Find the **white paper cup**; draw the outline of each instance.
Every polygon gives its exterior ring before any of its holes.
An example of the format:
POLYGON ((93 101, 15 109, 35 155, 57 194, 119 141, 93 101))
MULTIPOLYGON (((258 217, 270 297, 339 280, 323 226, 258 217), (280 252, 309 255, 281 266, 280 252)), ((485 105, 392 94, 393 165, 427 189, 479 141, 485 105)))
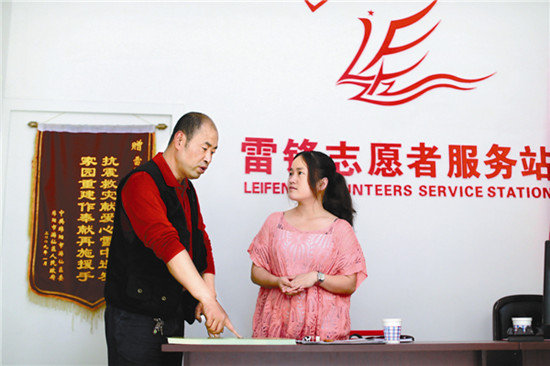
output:
POLYGON ((387 344, 398 344, 400 341, 401 330, 401 326, 402 320, 398 318, 386 318, 382 320, 383 324, 384 332, 384 339, 387 344))
POLYGON ((532 322, 532 318, 530 317, 513 317, 512 320, 514 333, 516 333, 520 328, 524 333, 527 327, 531 327, 532 322))

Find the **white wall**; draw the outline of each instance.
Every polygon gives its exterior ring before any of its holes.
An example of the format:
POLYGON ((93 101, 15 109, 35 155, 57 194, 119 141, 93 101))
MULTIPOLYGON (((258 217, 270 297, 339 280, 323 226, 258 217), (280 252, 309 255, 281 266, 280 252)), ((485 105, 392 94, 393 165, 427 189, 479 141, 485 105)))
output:
MULTIPOLYGON (((358 155, 364 171, 349 178, 351 184, 410 184, 416 192, 420 185, 549 187, 549 182, 521 176, 519 165, 511 180, 447 178, 443 159, 436 178, 417 178, 405 167, 407 150, 402 151, 404 176, 392 178, 368 175, 371 142, 397 142, 407 149, 421 142, 439 146, 442 156, 450 144, 477 145, 480 158, 493 143, 512 147, 516 155, 525 145, 550 147, 548 116, 548 2, 439 1, 425 20, 442 22, 423 46, 430 53, 422 71, 451 73, 471 78, 497 73, 468 92, 440 88, 401 106, 385 107, 349 100, 359 89, 335 84, 352 59, 364 34, 358 18, 374 10, 372 43, 384 37, 389 20, 406 17, 429 5, 429 1, 383 2, 351 2, 331 0, 313 14, 302 1, 192 2, 13 2, 3 8, 3 95, 2 128, 2 365, 99 365, 107 363, 102 320, 91 321, 77 313, 37 304, 29 299, 27 273, 31 163, 36 130, 27 127, 28 120, 85 123, 84 115, 105 115, 122 121, 130 114, 173 121, 186 111, 197 110, 211 115, 220 130, 220 148, 208 173, 197 181, 199 197, 215 253, 219 296, 240 333, 249 336, 257 288, 249 281, 248 245, 270 211, 287 209, 291 203, 282 195, 244 194, 244 182, 286 180, 282 151, 288 138, 317 140, 321 150, 342 140, 362 148, 358 155), (240 146, 246 137, 272 137, 278 145, 271 176, 244 173, 244 156, 240 146)), ((398 316, 404 319, 404 332, 422 340, 491 340, 491 309, 496 298, 515 293, 542 293, 542 251, 550 229, 549 199, 421 197, 417 192, 409 197, 354 195, 357 210, 356 231, 365 253, 369 277, 352 298, 352 326, 364 329, 379 329, 382 317, 398 316)), ((157 149, 165 147, 170 132, 158 132, 157 149)), ((186 328, 189 336, 204 336, 204 330, 196 325, 186 328)))

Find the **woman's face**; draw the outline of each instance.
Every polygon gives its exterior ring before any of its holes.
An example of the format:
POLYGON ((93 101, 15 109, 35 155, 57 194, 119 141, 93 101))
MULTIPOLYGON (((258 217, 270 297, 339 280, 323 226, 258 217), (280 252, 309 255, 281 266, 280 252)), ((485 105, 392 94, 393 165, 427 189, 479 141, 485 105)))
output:
POLYGON ((309 198, 313 198, 313 193, 309 185, 308 176, 308 168, 303 158, 300 156, 293 160, 293 162, 289 171, 288 184, 288 195, 290 199, 297 201, 302 201, 309 198))

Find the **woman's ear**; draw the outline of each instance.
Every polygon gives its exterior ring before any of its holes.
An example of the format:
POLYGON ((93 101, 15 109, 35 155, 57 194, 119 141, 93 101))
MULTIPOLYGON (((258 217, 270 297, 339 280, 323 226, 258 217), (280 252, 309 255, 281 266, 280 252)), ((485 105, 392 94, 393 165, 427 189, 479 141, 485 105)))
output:
POLYGON ((328 185, 328 179, 326 176, 318 181, 317 186, 318 191, 325 191, 325 190, 328 185))

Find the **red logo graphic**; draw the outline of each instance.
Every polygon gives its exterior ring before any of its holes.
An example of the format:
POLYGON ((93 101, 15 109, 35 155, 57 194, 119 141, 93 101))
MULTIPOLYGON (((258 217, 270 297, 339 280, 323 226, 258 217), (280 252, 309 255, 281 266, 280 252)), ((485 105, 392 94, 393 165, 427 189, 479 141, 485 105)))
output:
POLYGON ((328 1, 329 0, 324 0, 317 2, 318 3, 314 5, 313 3, 308 0, 305 0, 305 2, 308 6, 312 12, 314 12, 328 1))
POLYGON ((434 0, 431 4, 421 11, 407 18, 391 21, 387 34, 378 52, 367 65, 359 72, 353 71, 366 48, 373 27, 370 19, 360 18, 364 26, 365 34, 359 49, 356 55, 348 68, 336 84, 349 84, 356 85, 362 88, 362 92, 349 99, 380 105, 400 105, 411 101, 431 90, 437 88, 450 88, 460 90, 471 90, 476 88, 471 84, 490 78, 494 73, 484 77, 475 79, 466 79, 454 75, 441 73, 426 76, 419 80, 413 82, 409 82, 404 86, 399 86, 399 81, 403 82, 404 77, 420 65, 427 58, 428 52, 414 63, 402 69, 395 71, 384 71, 384 59, 390 56, 399 54, 416 46, 426 39, 439 25, 439 21, 428 31, 410 43, 399 45, 391 44, 397 31, 410 27, 425 17, 438 1, 434 0))

